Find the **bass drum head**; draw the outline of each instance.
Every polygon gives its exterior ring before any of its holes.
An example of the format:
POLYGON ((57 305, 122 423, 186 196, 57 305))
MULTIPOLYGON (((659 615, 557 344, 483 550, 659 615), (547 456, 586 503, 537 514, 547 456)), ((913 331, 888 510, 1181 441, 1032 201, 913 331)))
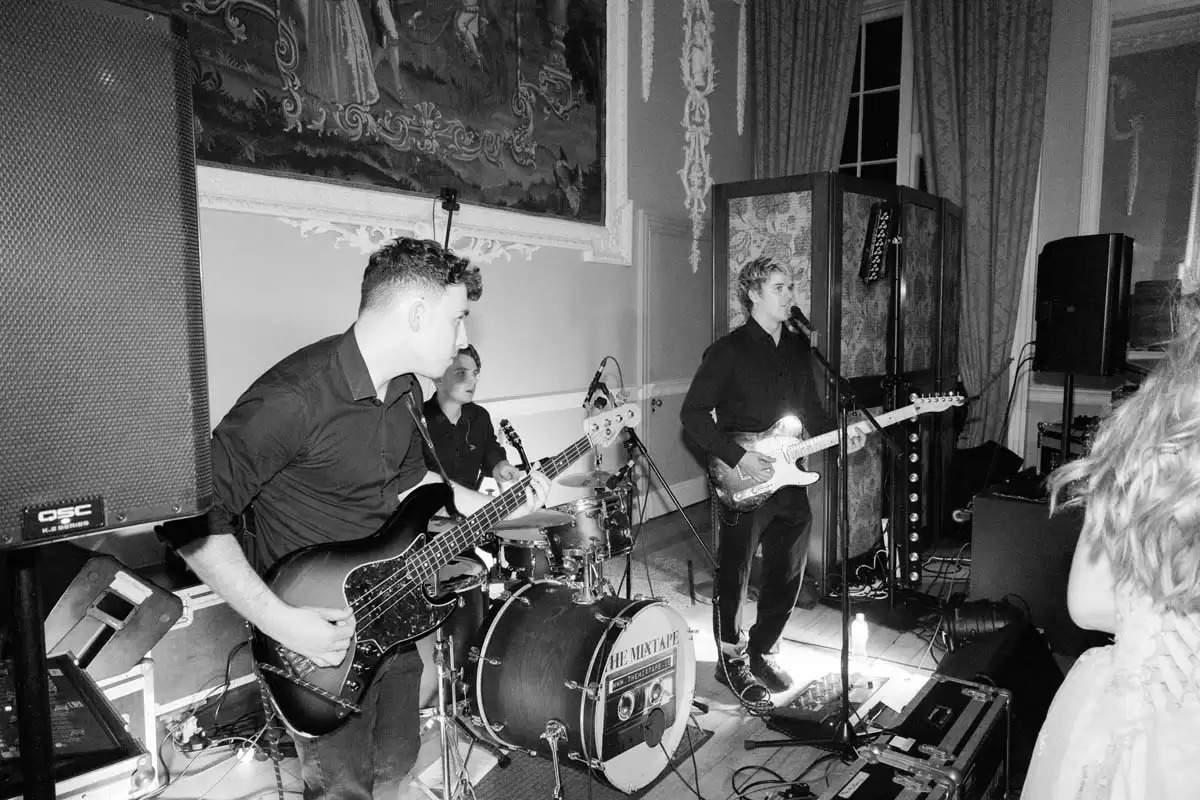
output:
POLYGON ((689 629, 681 615, 667 605, 653 604, 635 610, 609 650, 599 682, 601 688, 598 706, 604 712, 595 714, 593 721, 593 741, 600 743, 596 757, 601 761, 604 778, 616 788, 629 793, 648 785, 666 769, 685 733, 695 689, 695 657, 689 629))
POLYGON ((500 744, 549 756, 550 748, 542 736, 550 719, 560 721, 567 729, 567 738, 558 745, 559 759, 578 757, 593 759, 602 778, 619 790, 631 793, 651 783, 667 766, 684 734, 695 689, 695 655, 687 623, 677 612, 658 601, 604 597, 588 605, 574 604, 574 588, 554 581, 542 581, 518 587, 488 625, 477 664, 475 685, 477 710, 485 728, 500 744))

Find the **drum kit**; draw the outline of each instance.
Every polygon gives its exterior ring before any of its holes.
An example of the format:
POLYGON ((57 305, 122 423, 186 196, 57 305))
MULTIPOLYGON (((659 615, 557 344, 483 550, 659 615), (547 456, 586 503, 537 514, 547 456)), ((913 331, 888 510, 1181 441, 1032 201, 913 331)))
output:
POLYGON ((456 607, 438 633, 435 655, 439 676, 437 717, 443 736, 443 798, 473 796, 464 763, 449 764, 459 751, 446 732, 464 733, 502 757, 514 750, 549 759, 554 778, 553 798, 563 798, 560 763, 573 760, 619 790, 630 793, 645 787, 665 770, 685 732, 694 695, 696 658, 685 618, 658 598, 620 597, 604 573, 605 563, 631 553, 630 486, 612 483, 606 473, 588 473, 559 481, 595 491, 588 497, 497 524, 494 564, 472 554, 459 556, 439 573, 435 587, 442 595, 455 594, 456 607))

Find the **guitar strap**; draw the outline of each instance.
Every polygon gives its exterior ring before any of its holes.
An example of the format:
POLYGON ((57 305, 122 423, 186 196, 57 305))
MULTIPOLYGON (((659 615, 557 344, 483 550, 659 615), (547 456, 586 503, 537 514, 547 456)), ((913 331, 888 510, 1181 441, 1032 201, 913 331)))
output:
MULTIPOLYGON (((412 393, 408 392, 405 397, 405 403, 423 439, 424 443, 436 466, 439 474, 445 484, 452 488, 451 482, 438 455, 425 421, 423 415, 417 412, 412 393)), ((461 523, 467 518, 457 510, 454 504, 453 492, 447 501, 446 510, 451 519, 456 523, 461 523)))

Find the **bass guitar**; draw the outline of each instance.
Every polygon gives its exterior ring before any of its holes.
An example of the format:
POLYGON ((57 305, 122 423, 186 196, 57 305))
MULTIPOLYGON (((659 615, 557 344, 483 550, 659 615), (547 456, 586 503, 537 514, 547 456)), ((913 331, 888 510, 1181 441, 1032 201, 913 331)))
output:
MULTIPOLYGON (((256 630, 252 638, 252 649, 274 705, 287 724, 304 735, 319 736, 335 730, 357 708, 381 661, 393 647, 421 638, 440 626, 454 608, 456 595, 432 596, 429 587, 434 576, 458 554, 484 540, 494 526, 524 504, 531 479, 526 475, 468 518, 432 537, 428 532, 428 519, 451 500, 452 488, 442 483, 419 486, 410 493, 376 533, 359 540, 309 546, 281 559, 266 576, 267 585, 285 602, 296 605, 351 608, 357 625, 347 656, 337 666, 321 667, 256 630)), ((594 446, 608 446, 624 427, 637 425, 641 416, 637 405, 629 404, 589 417, 584 424, 585 435, 557 455, 540 463, 541 470, 551 481, 594 446)))
MULTIPOLYGON (((835 430, 807 439, 800 439, 804 432, 802 424, 795 416, 787 416, 779 420, 767 430, 756 433, 735 433, 732 438, 742 447, 773 459, 773 473, 766 479, 759 482, 714 456, 709 458, 709 476, 719 499, 728 507, 741 511, 749 511, 758 508, 775 492, 784 486, 808 486, 819 480, 819 474, 805 469, 802 459, 808 455, 838 445, 839 431, 835 430)), ((881 428, 913 418, 920 414, 941 412, 964 403, 966 399, 960 394, 914 395, 910 405, 878 415, 877 420, 881 428)), ((848 425, 848 434, 867 433, 875 429, 868 420, 848 425)))

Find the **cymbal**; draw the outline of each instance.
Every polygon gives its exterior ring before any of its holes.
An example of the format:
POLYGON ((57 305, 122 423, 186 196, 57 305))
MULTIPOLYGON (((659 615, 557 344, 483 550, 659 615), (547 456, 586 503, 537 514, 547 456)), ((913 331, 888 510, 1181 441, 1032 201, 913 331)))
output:
POLYGON ((500 521, 493 526, 493 530, 506 530, 528 528, 540 528, 551 527, 570 523, 574 520, 571 515, 557 511, 543 509, 523 516, 500 521))
POLYGON ((579 488, 604 488, 613 476, 613 474, 603 470, 596 470, 591 472, 568 475, 558 479, 558 483, 564 487, 579 488))

